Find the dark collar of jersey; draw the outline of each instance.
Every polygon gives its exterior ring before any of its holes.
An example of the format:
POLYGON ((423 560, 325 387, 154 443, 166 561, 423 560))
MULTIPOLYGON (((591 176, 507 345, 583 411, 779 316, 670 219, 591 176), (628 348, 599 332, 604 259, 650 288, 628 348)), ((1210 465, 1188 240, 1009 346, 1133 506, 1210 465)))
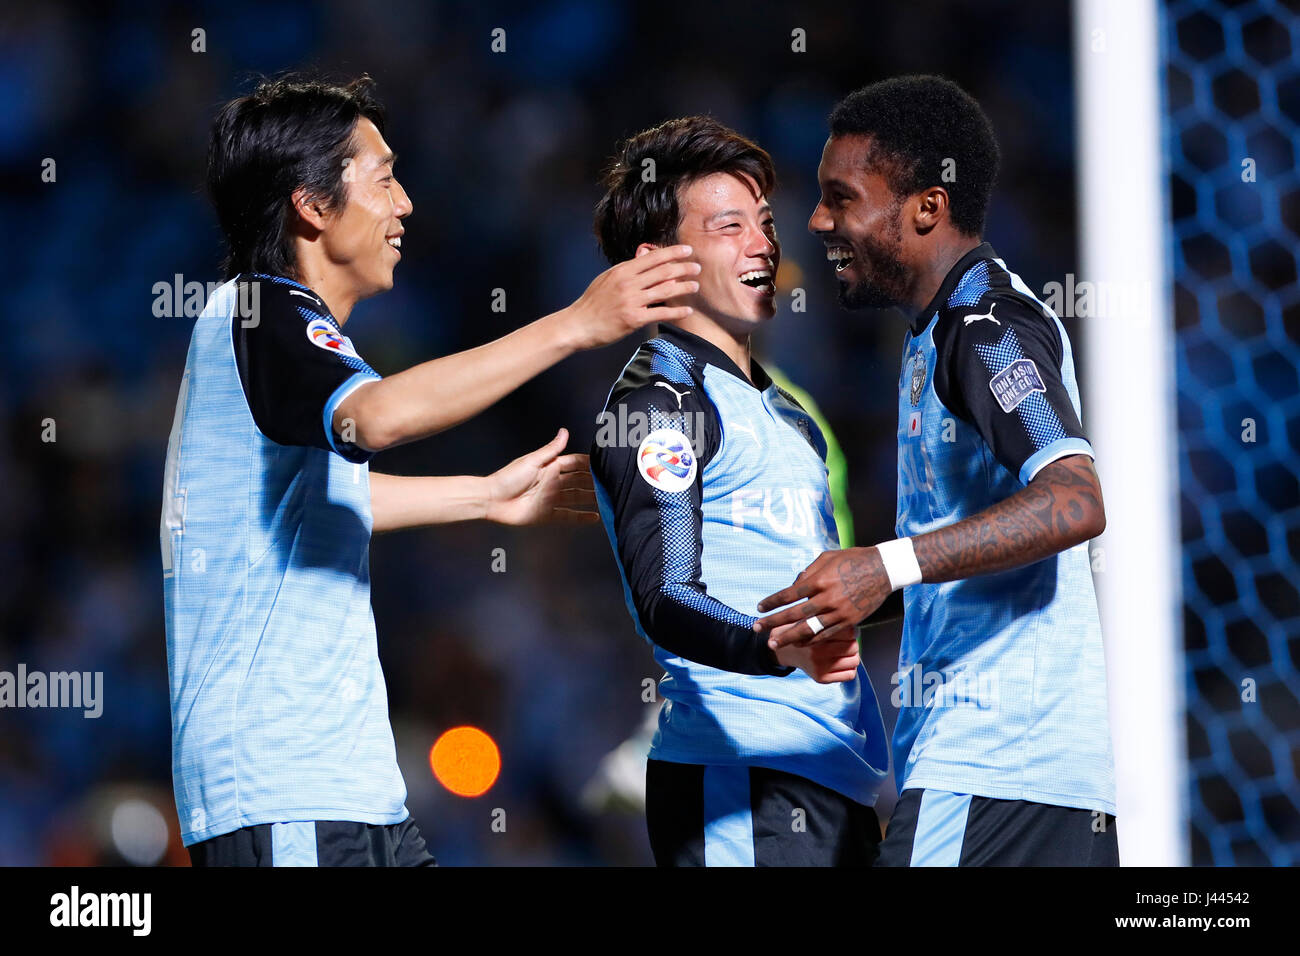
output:
POLYGON ((980 260, 997 258, 996 253, 988 242, 983 242, 966 254, 950 269, 936 294, 926 308, 912 318, 911 326, 915 334, 919 334, 926 326, 933 315, 942 308, 947 299, 953 292, 963 275, 980 260))
POLYGON ((246 276, 256 279, 267 279, 277 283, 294 286, 298 288, 316 294, 309 287, 287 276, 258 273, 241 273, 238 278, 242 278, 246 276))
POLYGON ((684 330, 674 324, 662 323, 658 325, 659 335, 677 345, 704 362, 715 366, 749 384, 761 391, 765 391, 772 383, 770 378, 758 362, 751 357, 752 382, 728 355, 714 344, 695 334, 684 330))
POLYGON ((258 280, 266 279, 275 284, 291 286, 308 293, 320 303, 323 310, 332 320, 333 317, 323 299, 311 288, 294 279, 284 276, 259 273, 241 273, 236 276, 236 281, 252 279, 258 280))

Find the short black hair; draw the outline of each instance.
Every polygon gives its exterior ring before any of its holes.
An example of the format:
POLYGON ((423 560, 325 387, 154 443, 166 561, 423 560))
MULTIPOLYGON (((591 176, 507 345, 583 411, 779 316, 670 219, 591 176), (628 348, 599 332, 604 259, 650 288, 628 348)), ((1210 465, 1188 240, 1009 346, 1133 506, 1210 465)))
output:
POLYGON ((355 130, 359 118, 369 118, 382 133, 384 129, 384 109, 373 95, 374 81, 365 75, 340 85, 321 78, 290 74, 262 80, 252 93, 232 100, 219 109, 211 127, 206 184, 229 249, 222 265, 228 279, 241 271, 298 277, 289 223, 293 214, 292 193, 304 186, 311 198, 337 210, 345 204, 344 161, 356 155, 355 130))
POLYGON ((975 99, 955 83, 937 75, 914 75, 881 80, 844 97, 830 113, 830 136, 860 135, 872 139, 868 162, 871 168, 884 176, 894 194, 904 197, 938 184, 947 190, 950 200, 950 219, 961 233, 976 237, 983 232, 988 202, 998 170, 1000 154, 991 123, 975 99), (954 173, 950 181, 944 179, 945 168, 954 173))
POLYGON ((602 180, 606 191, 595 208, 594 229, 603 253, 612 264, 633 258, 638 245, 646 241, 658 245, 674 244, 681 219, 679 205, 680 190, 699 178, 718 172, 752 176, 762 195, 769 196, 776 186, 775 167, 768 153, 753 142, 708 116, 688 116, 667 121, 624 140, 602 180), (645 160, 653 160, 654 175, 647 181, 645 160))

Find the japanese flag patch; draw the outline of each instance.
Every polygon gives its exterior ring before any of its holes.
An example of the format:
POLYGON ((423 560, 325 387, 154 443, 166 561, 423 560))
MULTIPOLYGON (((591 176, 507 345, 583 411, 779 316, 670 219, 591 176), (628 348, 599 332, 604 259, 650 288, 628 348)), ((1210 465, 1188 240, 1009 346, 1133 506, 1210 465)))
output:
POLYGON ((651 431, 638 447, 637 458, 638 470, 645 481, 655 488, 668 492, 678 492, 691 487, 697 473, 697 461, 690 442, 682 432, 667 427, 651 431))
POLYGON ((1046 389, 1035 363, 1026 357, 1014 361, 991 379, 989 386, 1003 412, 1011 412, 1033 392, 1045 393, 1046 389))

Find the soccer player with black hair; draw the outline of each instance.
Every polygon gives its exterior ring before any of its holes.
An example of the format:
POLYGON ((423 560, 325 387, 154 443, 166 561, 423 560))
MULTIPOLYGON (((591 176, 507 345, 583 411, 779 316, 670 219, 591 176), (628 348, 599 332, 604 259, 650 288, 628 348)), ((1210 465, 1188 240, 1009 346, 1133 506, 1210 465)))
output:
POLYGON ((873 806, 888 760, 880 712, 850 628, 835 641, 772 650, 753 628, 758 601, 820 552, 838 545, 823 433, 808 412, 751 358, 751 335, 775 315, 780 246, 768 198, 776 183, 767 152, 709 117, 672 120, 627 139, 609 171, 595 217, 601 248, 611 262, 634 262, 676 242, 689 243, 701 268, 698 291, 664 301, 693 307, 690 317, 661 321, 657 335, 635 351, 607 399, 590 456, 600 511, 618 562, 630 614, 666 673, 658 685, 663 701, 646 771, 646 817, 653 855, 660 866, 870 865, 881 835, 873 806))
POLYGON ((567 432, 487 477, 394 477, 369 472, 368 461, 378 451, 429 436, 462 422, 574 351, 606 345, 660 318, 686 318, 690 306, 653 307, 659 301, 697 289, 689 247, 672 246, 607 270, 571 305, 483 346, 380 377, 342 332, 356 302, 392 288, 412 202, 394 175, 395 156, 385 140, 385 117, 367 77, 344 85, 291 77, 267 81, 221 108, 213 124, 208 159, 208 186, 229 250, 225 283, 213 293, 194 327, 168 447, 160 528, 173 737, 173 780, 182 836, 196 865, 426 865, 434 863, 405 805, 370 602, 368 543, 373 532, 481 518, 507 524, 595 521, 587 457, 563 454, 567 432))
POLYGON ((898 390, 898 483, 896 540, 820 555, 793 583, 760 602, 764 612, 792 604, 757 623, 774 648, 811 645, 846 634, 894 591, 903 589, 905 609, 898 678, 902 705, 892 745, 900 798, 881 848, 879 865, 1117 865, 1114 787, 1102 639, 1086 544, 1106 526, 1102 495, 1083 428, 1070 342, 1061 323, 981 237, 999 156, 992 126, 975 100, 953 83, 931 75, 879 81, 848 96, 835 107, 818 174, 821 197, 807 225, 825 244, 845 307, 900 307, 908 318, 898 390))

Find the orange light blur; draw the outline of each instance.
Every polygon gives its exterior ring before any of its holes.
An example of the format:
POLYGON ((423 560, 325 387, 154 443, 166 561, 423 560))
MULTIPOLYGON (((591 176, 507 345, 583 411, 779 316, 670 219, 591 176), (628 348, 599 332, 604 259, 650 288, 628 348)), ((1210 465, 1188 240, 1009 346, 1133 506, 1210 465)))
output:
POLYGON ((494 740, 484 731, 472 726, 460 726, 444 732, 433 744, 429 757, 431 769, 436 779, 451 792, 464 797, 478 797, 489 790, 497 780, 501 767, 500 752, 494 740))

